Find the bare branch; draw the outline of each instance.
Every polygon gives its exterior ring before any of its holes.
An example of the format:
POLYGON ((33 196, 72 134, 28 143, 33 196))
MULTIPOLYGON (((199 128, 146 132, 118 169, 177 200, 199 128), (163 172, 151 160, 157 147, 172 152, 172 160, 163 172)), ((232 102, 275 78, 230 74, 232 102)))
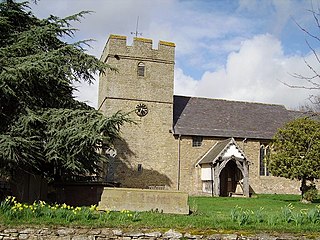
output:
POLYGON ((300 29, 309 36, 315 39, 320 42, 320 38, 312 34, 307 30, 300 25, 296 20, 292 18, 293 20, 300 29))
POLYGON ((316 52, 312 46, 311 48, 311 46, 307 40, 306 41, 306 42, 309 48, 313 53, 319 64, 320 62, 320 60, 317 53, 316 52))
MULTIPOLYGON (((317 16, 318 15, 320 15, 313 10, 313 5, 312 7, 312 10, 307 10, 310 12, 311 12, 317 24, 317 27, 320 28, 319 20, 317 16)), ((318 10, 319 12, 319 9, 318 10)))
POLYGON ((320 88, 320 87, 309 87, 301 85, 292 85, 287 83, 280 80, 279 81, 286 86, 290 87, 291 88, 303 89, 312 90, 319 90, 320 88))
POLYGON ((295 74, 288 73, 289 75, 295 78, 300 79, 307 80, 311 80, 317 78, 318 76, 307 77, 300 74, 294 73, 295 74))

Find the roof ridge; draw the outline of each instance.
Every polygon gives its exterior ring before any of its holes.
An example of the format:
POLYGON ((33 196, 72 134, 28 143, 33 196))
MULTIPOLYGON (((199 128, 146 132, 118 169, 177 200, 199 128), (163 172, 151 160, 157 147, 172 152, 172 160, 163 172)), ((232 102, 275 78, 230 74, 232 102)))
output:
POLYGON ((288 111, 293 111, 295 110, 290 110, 286 108, 283 104, 266 103, 256 102, 245 101, 237 100, 233 100, 218 98, 200 97, 191 96, 175 95, 173 96, 176 97, 182 97, 186 98, 197 99, 213 101, 221 101, 230 102, 242 103, 255 104, 259 105, 276 106, 280 106, 284 108, 288 111))

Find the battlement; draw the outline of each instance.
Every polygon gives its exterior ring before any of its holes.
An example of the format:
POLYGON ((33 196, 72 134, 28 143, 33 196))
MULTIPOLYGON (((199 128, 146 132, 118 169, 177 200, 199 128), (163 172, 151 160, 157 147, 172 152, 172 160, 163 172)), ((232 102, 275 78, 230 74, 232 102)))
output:
POLYGON ((120 58, 131 58, 140 59, 138 58, 148 59, 156 61, 167 61, 174 62, 175 44, 171 42, 163 41, 159 41, 157 50, 152 48, 153 44, 152 39, 138 37, 134 37, 132 47, 127 44, 127 36, 117 35, 111 34, 108 39, 102 54, 101 59, 102 61, 106 61, 108 57, 117 55, 116 56, 120 58))

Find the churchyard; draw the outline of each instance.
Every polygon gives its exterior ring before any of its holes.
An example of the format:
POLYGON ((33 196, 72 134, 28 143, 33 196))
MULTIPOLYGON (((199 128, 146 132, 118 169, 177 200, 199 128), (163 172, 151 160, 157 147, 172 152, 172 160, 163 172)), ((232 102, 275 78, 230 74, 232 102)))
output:
POLYGON ((57 227, 61 226, 69 227, 112 228, 128 229, 130 230, 147 229, 151 231, 166 231, 169 229, 175 229, 181 232, 189 232, 193 234, 212 234, 218 232, 222 233, 237 232, 253 233, 264 232, 274 232, 298 234, 317 234, 320 227, 320 205, 316 203, 304 204, 300 202, 300 196, 294 195, 258 195, 251 198, 227 198, 221 197, 217 198, 205 197, 189 197, 190 215, 165 214, 157 211, 139 212, 134 212, 123 209, 122 211, 111 211, 107 209, 98 211, 95 205, 88 207, 74 207, 63 204, 48 204, 42 201, 29 205, 17 202, 14 198, 10 197, 1 203, 0 208, 0 221, 3 227, 36 226, 57 227))

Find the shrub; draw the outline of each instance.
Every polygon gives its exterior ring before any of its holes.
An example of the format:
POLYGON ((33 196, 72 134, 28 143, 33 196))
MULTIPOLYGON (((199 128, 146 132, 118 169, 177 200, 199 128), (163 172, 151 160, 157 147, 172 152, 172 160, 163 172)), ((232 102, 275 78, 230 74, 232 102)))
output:
POLYGON ((318 197, 318 191, 314 183, 311 183, 307 188, 306 192, 303 194, 302 198, 307 201, 310 202, 314 202, 318 197))

